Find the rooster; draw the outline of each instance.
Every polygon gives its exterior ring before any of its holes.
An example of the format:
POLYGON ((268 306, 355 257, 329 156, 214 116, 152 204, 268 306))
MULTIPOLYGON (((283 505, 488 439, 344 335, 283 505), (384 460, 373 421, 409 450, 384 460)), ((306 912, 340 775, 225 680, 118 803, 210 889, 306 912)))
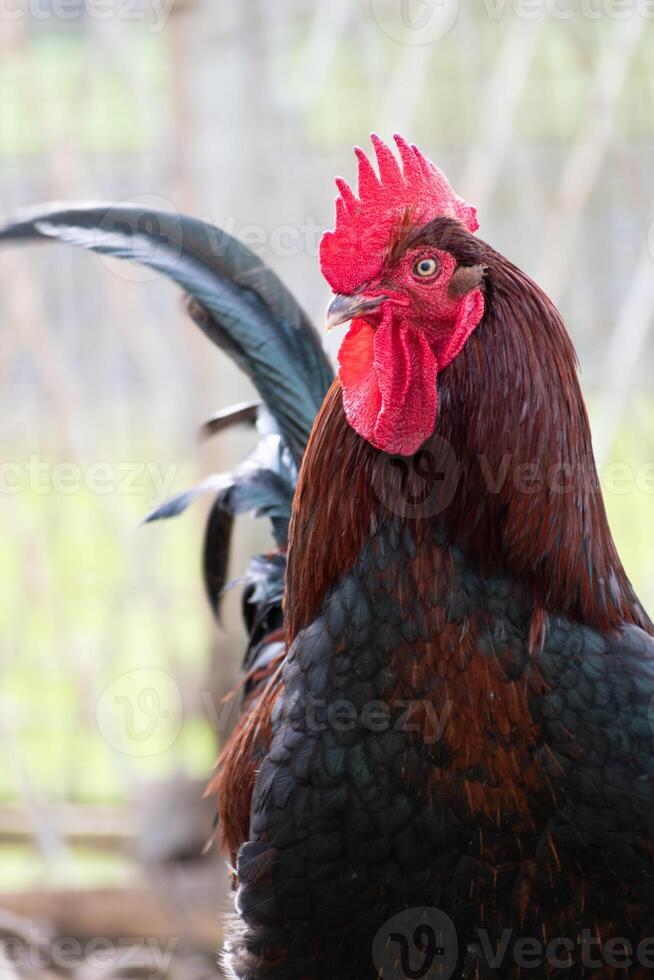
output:
POLYGON ((416 147, 395 136, 399 157, 374 135, 377 170, 358 148, 358 195, 339 178, 335 228, 324 235, 320 250, 322 272, 335 294, 326 314, 328 327, 348 323, 335 380, 310 322, 271 270, 227 233, 192 219, 156 213, 156 244, 136 209, 106 206, 50 207, 19 215, 0 232, 0 240, 49 237, 146 263, 173 278, 189 295, 191 317, 252 378, 263 402, 214 419, 213 428, 258 417, 260 444, 233 475, 212 477, 157 510, 153 519, 179 513, 201 492, 215 492, 205 543, 205 583, 215 609, 224 585, 232 516, 249 509, 271 518, 277 548, 249 565, 243 604, 249 638, 242 720, 224 751, 216 779, 222 839, 234 869, 236 913, 224 960, 230 975, 247 980, 361 980, 385 978, 649 977, 654 962, 654 628, 634 593, 613 543, 599 487, 572 342, 554 305, 531 279, 477 236, 476 211, 455 194, 446 178, 416 147))

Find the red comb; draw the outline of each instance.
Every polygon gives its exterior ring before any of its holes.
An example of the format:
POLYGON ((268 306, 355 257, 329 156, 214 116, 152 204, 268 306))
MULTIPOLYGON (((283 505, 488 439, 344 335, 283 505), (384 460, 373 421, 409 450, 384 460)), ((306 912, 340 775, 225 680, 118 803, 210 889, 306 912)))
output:
POLYGON ((445 175, 412 144, 395 134, 394 139, 399 151, 402 167, 391 150, 375 133, 370 136, 375 150, 379 177, 362 149, 355 147, 355 153, 358 159, 358 198, 343 178, 336 178, 339 195, 336 200, 336 222, 334 231, 324 233, 320 246, 320 261, 323 274, 335 292, 347 294, 374 278, 382 266, 386 249, 398 220, 408 207, 414 210, 418 221, 427 221, 442 215, 460 220, 472 233, 478 229, 476 210, 456 195, 445 175))

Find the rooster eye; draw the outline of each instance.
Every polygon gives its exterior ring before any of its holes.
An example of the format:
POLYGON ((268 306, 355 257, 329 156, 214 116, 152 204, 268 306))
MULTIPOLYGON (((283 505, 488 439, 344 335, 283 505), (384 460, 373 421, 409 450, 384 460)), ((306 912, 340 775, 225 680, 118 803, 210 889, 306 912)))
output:
POLYGON ((430 279, 435 277, 440 270, 440 265, 436 258, 430 257, 426 257, 417 261, 414 265, 412 271, 415 276, 422 279, 430 279))

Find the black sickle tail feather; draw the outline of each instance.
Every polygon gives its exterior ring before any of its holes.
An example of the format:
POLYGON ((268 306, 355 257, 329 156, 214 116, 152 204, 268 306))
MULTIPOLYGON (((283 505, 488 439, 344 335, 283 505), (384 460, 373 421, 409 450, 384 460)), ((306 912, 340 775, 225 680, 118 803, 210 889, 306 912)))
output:
MULTIPOLYGON (((208 493, 215 494, 206 525, 203 552, 203 573, 207 596, 214 613, 218 615, 222 595, 227 585, 227 566, 229 558, 229 538, 234 517, 245 512, 269 518, 277 548, 271 555, 259 555, 253 557, 244 576, 232 584, 244 584, 243 615, 250 640, 245 665, 248 670, 258 665, 252 664, 252 652, 262 641, 261 624, 269 621, 271 634, 281 628, 281 608, 285 569, 285 555, 294 489, 297 478, 297 468, 272 419, 264 405, 258 409, 257 427, 260 438, 251 454, 230 473, 211 475, 196 485, 170 498, 147 517, 146 522, 177 516, 198 498, 208 493)), ((239 407, 234 414, 234 424, 242 420, 239 407)), ((228 424, 223 414, 221 430, 228 424)))
POLYGON ((296 463, 300 462, 313 422, 333 375, 316 331, 301 307, 273 271, 243 243, 211 224, 178 213, 127 205, 97 204, 51 204, 17 212, 0 230, 0 241, 57 240, 141 264, 158 271, 177 283, 191 297, 190 312, 203 331, 229 354, 252 380, 277 423, 278 428, 296 463))
POLYGON ((151 521, 180 514, 193 500, 206 493, 215 494, 205 532, 203 566, 205 584, 211 607, 217 614, 226 579, 233 517, 248 510, 270 519, 278 550, 270 556, 254 556, 244 577, 243 611, 250 638, 245 664, 254 685, 280 653, 285 552, 292 499, 301 460, 316 414, 334 376, 314 326, 275 273, 244 244, 211 224, 176 213, 134 206, 103 204, 53 204, 18 212, 0 230, 0 242, 57 240, 139 263, 159 271, 178 284, 187 293, 189 314, 211 340, 224 350, 253 381, 264 406, 249 403, 218 414, 205 425, 205 434, 218 432, 232 424, 256 422, 261 436, 254 452, 231 473, 211 476, 165 503, 145 520, 151 521))

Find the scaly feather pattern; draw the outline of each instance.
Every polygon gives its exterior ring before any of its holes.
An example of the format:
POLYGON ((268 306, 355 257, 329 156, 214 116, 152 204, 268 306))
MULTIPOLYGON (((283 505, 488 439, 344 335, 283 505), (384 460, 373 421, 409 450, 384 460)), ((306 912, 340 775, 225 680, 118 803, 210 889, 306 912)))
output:
MULTIPOLYGON (((357 435, 345 418, 339 382, 334 382, 316 422, 302 465, 292 518, 286 593, 287 654, 272 683, 234 739, 221 776, 226 841, 237 859, 239 924, 234 929, 228 960, 236 976, 246 978, 371 978, 380 975, 372 951, 387 922, 404 909, 429 907, 447 915, 457 939, 450 970, 433 976, 519 978, 521 941, 573 943, 568 963, 544 957, 537 976, 576 978, 592 975, 578 937, 593 945, 618 937, 635 949, 651 936, 654 895, 654 727, 654 644, 651 623, 632 590, 613 544, 598 484, 572 347, 557 311, 536 285, 499 254, 450 219, 440 218, 393 239, 394 261, 401 262, 402 251, 428 244, 455 255, 463 279, 476 283, 482 269, 486 313, 460 354, 440 376, 441 411, 434 436, 412 460, 388 457, 357 435), (432 483, 456 461, 454 493, 439 506, 416 511, 404 477, 428 456, 432 483), (522 486, 523 467, 536 465, 541 479, 522 486), (234 794, 244 768, 252 775, 234 794)), ((645 978, 647 968, 634 956, 626 977, 645 978)), ((619 976, 605 963, 597 976, 619 976)))

